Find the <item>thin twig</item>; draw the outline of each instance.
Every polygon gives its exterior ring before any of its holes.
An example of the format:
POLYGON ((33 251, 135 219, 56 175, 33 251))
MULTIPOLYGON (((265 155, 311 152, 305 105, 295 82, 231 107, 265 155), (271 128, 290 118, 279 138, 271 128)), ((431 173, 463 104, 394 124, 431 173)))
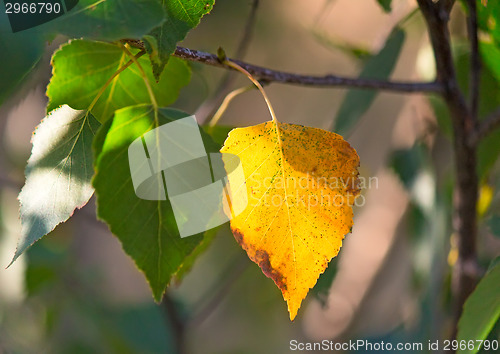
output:
MULTIPOLYGON (((333 75, 316 76, 312 75, 297 74, 275 70, 247 63, 239 60, 229 59, 247 71, 254 77, 262 81, 306 86, 317 87, 338 87, 367 89, 384 90, 398 92, 428 92, 443 93, 443 86, 437 81, 425 82, 382 81, 384 80, 351 78, 333 75)), ((234 70, 221 62, 215 54, 200 51, 182 47, 178 47, 173 55, 180 58, 191 61, 199 62, 207 65, 234 70)), ((142 41, 134 40, 123 40, 132 46, 143 49, 144 45, 142 41)))
POLYGON ((216 112, 213 115, 208 124, 209 127, 212 127, 216 125, 226 110, 229 104, 234 98, 243 93, 251 90, 256 88, 254 84, 249 86, 241 87, 237 89, 232 91, 226 95, 216 112))
POLYGON ((479 126, 475 133, 470 136, 469 143, 470 145, 475 146, 490 133, 494 131, 496 128, 500 128, 500 107, 483 120, 479 126))
POLYGON ((467 0, 467 4, 469 12, 468 21, 468 31, 471 48, 470 71, 470 99, 471 115, 475 125, 477 126, 478 118, 479 94, 480 85, 481 63, 479 51, 478 32, 476 0, 467 0))
MULTIPOLYGON (((227 71, 216 89, 215 89, 214 94, 199 107, 195 114, 200 123, 204 123, 213 113, 227 94, 229 89, 236 77, 235 73, 231 71, 227 71)), ((258 5, 259 5, 259 0, 253 0, 250 12, 234 58, 243 59, 250 45, 254 27, 256 22, 258 5)))

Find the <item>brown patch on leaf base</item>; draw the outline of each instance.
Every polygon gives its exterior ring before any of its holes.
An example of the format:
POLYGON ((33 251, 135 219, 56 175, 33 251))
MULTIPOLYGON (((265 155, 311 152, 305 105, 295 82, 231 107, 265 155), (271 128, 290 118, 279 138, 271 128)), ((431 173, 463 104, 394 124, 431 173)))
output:
POLYGON ((238 243, 247 253, 250 259, 255 263, 259 265, 263 272, 267 277, 272 279, 279 288, 283 291, 287 290, 286 280, 282 273, 276 269, 272 267, 270 262, 269 255, 265 250, 257 249, 250 245, 245 242, 244 237, 240 230, 232 228, 233 235, 238 243))

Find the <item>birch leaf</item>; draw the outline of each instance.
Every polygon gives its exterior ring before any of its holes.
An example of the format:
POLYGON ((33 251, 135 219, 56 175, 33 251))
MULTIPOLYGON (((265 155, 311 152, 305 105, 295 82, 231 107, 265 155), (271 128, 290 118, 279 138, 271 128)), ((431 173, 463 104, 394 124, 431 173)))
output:
POLYGON ((65 105, 50 113, 39 125, 33 135, 33 148, 25 171, 26 182, 19 195, 22 230, 13 262, 31 245, 50 232, 60 223, 66 221, 73 213, 75 209, 83 207, 93 194, 91 179, 94 172, 92 165, 92 141, 100 124, 90 113, 84 110, 75 110, 65 105))
MULTIPOLYGON (((244 171, 248 196, 248 205, 242 213, 231 220, 231 228, 237 241, 247 253, 250 259, 259 265, 266 276, 272 278, 281 291, 287 303, 291 321, 295 318, 302 301, 327 267, 330 260, 338 254, 344 237, 351 230, 353 223, 352 207, 355 197, 359 194, 358 175, 359 158, 356 152, 340 135, 319 129, 290 124, 267 122, 255 126, 233 129, 220 152, 236 154, 241 160, 244 171)), ((231 186, 231 188, 244 188, 244 186, 231 186)))

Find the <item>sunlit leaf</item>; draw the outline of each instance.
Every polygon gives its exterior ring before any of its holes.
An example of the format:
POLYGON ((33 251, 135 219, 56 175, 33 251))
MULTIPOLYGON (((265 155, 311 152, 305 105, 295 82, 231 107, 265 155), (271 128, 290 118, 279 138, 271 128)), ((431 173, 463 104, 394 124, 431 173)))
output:
POLYGON ((53 111, 40 124, 33 135, 33 148, 25 171, 26 181, 19 196, 20 204, 20 215, 22 226, 22 232, 14 258, 17 259, 28 247, 55 228, 58 224, 67 220, 73 213, 76 208, 80 208, 85 205, 93 194, 91 179, 94 173, 92 163, 92 141, 100 124, 91 114, 82 110, 74 110, 66 105, 53 111))
POLYGON ((231 228, 236 239, 251 259, 261 267, 266 276, 272 278, 281 291, 288 304, 290 319, 294 319, 302 301, 331 261, 338 253, 345 235, 350 232, 353 222, 352 204, 359 192, 357 168, 360 161, 355 150, 337 134, 318 129, 289 124, 269 122, 245 128, 237 128, 231 132, 221 151, 238 155, 242 163, 247 185, 233 186, 238 194, 239 188, 248 188, 248 205, 242 213, 231 220, 231 228))

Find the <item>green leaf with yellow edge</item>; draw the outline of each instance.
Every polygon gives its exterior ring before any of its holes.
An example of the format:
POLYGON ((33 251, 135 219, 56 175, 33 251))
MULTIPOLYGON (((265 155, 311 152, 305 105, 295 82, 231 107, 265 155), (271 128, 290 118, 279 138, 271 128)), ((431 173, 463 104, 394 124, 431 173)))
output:
POLYGON ((359 194, 358 175, 359 158, 355 150, 339 135, 319 129, 290 124, 283 124, 272 121, 249 127, 233 129, 220 152, 235 154, 240 158, 244 171, 248 196, 248 205, 242 213, 231 220, 231 227, 235 238, 247 253, 250 259, 259 265, 266 276, 272 278, 281 291, 287 303, 291 321, 295 318, 302 301, 327 267, 330 260, 338 254, 344 237, 350 231, 353 224, 353 214, 352 207, 355 197, 359 194))
MULTIPOLYGON (((469 297, 464 305, 463 312, 458 324, 458 328, 457 341, 467 341, 471 340, 478 341, 486 339, 493 327, 500 317, 500 291, 499 287, 500 281, 500 264, 497 263, 493 268, 491 268, 481 280, 474 291, 469 297)), ((472 354, 479 351, 479 345, 475 345, 473 349, 465 348, 466 349, 459 348, 458 353, 468 353, 472 354)))
MULTIPOLYGON (((107 43, 83 40, 73 40, 62 46, 52 57, 53 75, 47 89, 47 94, 49 98, 48 111, 66 103, 74 109, 88 109, 94 99, 116 71, 125 65, 130 59, 119 46, 107 43)), ((132 64, 111 81, 91 110, 92 114, 100 121, 104 123, 116 110, 124 107, 151 102, 143 79, 136 65, 132 64)), ((170 60, 159 80, 156 84, 151 69, 151 62, 144 56, 137 59, 145 71, 159 105, 167 106, 173 103, 177 99, 180 89, 189 83, 191 75, 190 68, 186 62, 177 58, 170 60)), ((134 55, 138 52, 133 49, 134 55)))

